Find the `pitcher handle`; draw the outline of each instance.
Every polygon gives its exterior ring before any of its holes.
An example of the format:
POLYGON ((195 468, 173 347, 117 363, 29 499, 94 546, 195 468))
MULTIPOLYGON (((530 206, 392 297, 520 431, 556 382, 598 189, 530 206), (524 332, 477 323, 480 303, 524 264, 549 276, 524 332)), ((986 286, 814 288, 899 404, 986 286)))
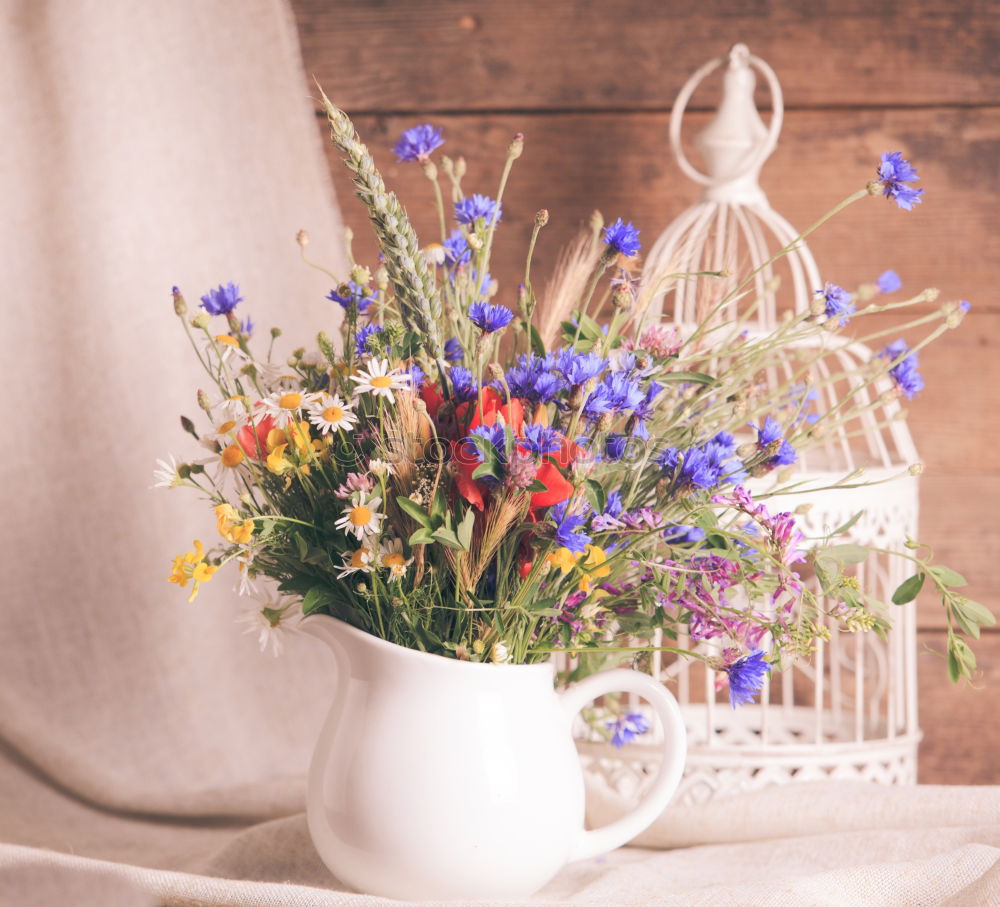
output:
POLYGON ((570 722, 584 705, 600 696, 614 692, 630 692, 641 696, 648 701, 663 725, 664 739, 659 748, 664 757, 652 786, 632 812, 605 826, 591 831, 582 830, 571 852, 570 861, 586 859, 611 851, 623 845, 647 828, 662 812, 672 797, 681 779, 686 757, 686 731, 679 707, 673 695, 661 684, 648 675, 629 669, 617 669, 590 676, 560 694, 560 698, 570 722))

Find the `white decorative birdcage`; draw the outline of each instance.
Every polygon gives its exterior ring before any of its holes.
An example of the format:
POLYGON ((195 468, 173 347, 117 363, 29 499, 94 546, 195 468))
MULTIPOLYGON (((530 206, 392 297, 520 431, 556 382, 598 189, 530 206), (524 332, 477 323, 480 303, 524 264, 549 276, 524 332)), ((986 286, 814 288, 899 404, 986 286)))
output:
MULTIPOLYGON (((676 801, 686 805, 789 781, 837 778, 896 783, 914 783, 918 741, 915 607, 894 607, 887 642, 870 633, 842 634, 829 618, 830 642, 819 642, 813 660, 798 662, 767 680, 759 703, 734 710, 716 686, 716 675, 700 661, 653 656, 649 669, 672 688, 685 715, 689 734, 688 765, 676 801)), ((751 332, 769 332, 785 310, 807 311, 824 282, 805 241, 793 243, 798 233, 770 205, 757 180, 762 166, 776 146, 783 113, 781 88, 772 69, 738 44, 729 53, 696 71, 678 94, 670 119, 670 141, 682 171, 705 188, 702 198, 673 222, 651 249, 644 266, 644 280, 659 281, 659 275, 719 271, 733 274, 710 282, 678 279, 665 283, 650 307, 682 332, 692 329, 743 276, 756 270, 752 283, 715 317, 728 318, 742 305, 751 332), (697 171, 683 154, 680 123, 697 84, 723 66, 722 100, 715 115, 695 141, 707 171, 697 171), (762 122, 755 103, 755 69, 768 81, 772 110, 769 127, 762 122), (787 254, 770 262, 777 251, 791 245, 787 254)), ((807 536, 820 536, 855 520, 841 540, 893 551, 917 533, 918 479, 907 472, 918 456, 887 378, 864 388, 864 369, 873 351, 832 332, 802 352, 814 360, 819 410, 834 408, 848 387, 854 391, 862 413, 846 424, 835 424, 821 444, 800 453, 793 480, 803 490, 768 501, 770 509, 797 512, 797 524, 807 536), (862 469, 864 486, 819 491, 862 469)), ((628 807, 656 772, 655 729, 620 750, 592 736, 578 741, 592 783, 603 786, 602 801, 617 800, 628 807)), ((903 559, 873 552, 856 570, 860 585, 885 602, 908 574, 903 559)), ((785 377, 791 377, 794 362, 789 361, 785 377)))

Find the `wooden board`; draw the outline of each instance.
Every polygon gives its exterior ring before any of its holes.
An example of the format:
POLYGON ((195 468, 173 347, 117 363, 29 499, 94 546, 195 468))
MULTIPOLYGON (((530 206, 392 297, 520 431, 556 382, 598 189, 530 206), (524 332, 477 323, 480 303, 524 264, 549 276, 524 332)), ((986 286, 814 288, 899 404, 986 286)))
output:
POLYGON ((1000 724, 998 720, 997 693, 1000 688, 1000 633, 994 632, 984 636, 975 646, 982 672, 974 687, 964 684, 953 686, 947 679, 942 658, 925 650, 945 651, 946 641, 942 632, 922 632, 917 635, 921 653, 919 660, 919 714, 924 736, 918 759, 918 781, 931 784, 1000 784, 1000 724))
POLYGON ((778 0, 709 0, 697 3, 653 0, 548 0, 502 0, 472 4, 458 0, 293 0, 307 70, 349 109, 419 111, 546 109, 569 110, 667 110, 688 74, 739 40, 770 63, 782 80, 788 107, 835 106, 986 104, 1000 102, 1000 8, 987 0, 960 2, 865 3, 858 0, 816 4, 778 0))
MULTIPOLYGON (((912 156, 926 191, 924 203, 907 213, 882 198, 865 198, 814 235, 810 245, 825 278, 849 287, 872 280, 888 267, 897 270, 910 290, 937 285, 945 298, 972 299, 977 311, 1000 312, 996 289, 996 263, 1000 258, 1000 215, 991 193, 982 189, 995 179, 1000 153, 1000 109, 943 111, 804 111, 789 113, 780 145, 762 173, 762 184, 774 208, 801 230, 869 180, 881 151, 900 147, 912 156)), ((504 217, 496 239, 493 274, 500 282, 502 299, 511 295, 521 277, 533 218, 539 207, 549 209, 551 219, 538 242, 533 273, 539 287, 552 272, 560 248, 570 240, 598 207, 609 221, 621 216, 639 226, 647 251, 661 230, 699 197, 698 187, 680 173, 666 144, 666 117, 656 114, 547 115, 487 116, 458 115, 434 118, 444 128, 447 142, 440 152, 468 159, 467 191, 495 195, 507 143, 518 130, 526 135, 524 156, 516 163, 504 200, 504 217)), ((411 117, 356 116, 356 124, 390 187, 397 191, 424 244, 438 239, 432 189, 417 164, 397 164, 389 149, 404 129, 418 121, 411 117)), ((358 259, 372 262, 377 251, 364 210, 354 198, 348 174, 330 146, 325 125, 320 121, 345 222, 355 230, 358 259)), ((692 118, 693 133, 707 121, 704 114, 692 118)))

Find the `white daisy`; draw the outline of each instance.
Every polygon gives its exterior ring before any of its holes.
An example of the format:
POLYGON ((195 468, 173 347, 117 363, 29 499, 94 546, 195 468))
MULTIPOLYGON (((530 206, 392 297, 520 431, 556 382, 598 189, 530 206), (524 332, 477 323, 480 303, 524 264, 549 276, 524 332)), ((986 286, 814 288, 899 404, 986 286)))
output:
POLYGON ((259 646, 262 654, 270 644, 275 658, 282 653, 285 633, 293 632, 289 624, 292 615, 290 613, 298 603, 293 599, 285 599, 278 596, 263 601, 237 618, 237 622, 247 624, 246 634, 257 633, 259 646))
POLYGON ((344 508, 343 515, 335 522, 335 527, 342 529, 348 533, 354 533, 360 541, 367 536, 373 536, 379 534, 381 522, 386 516, 377 510, 382 502, 380 496, 368 497, 368 493, 362 491, 344 508))
POLYGON ((338 578, 343 578, 349 575, 357 572, 370 573, 374 567, 375 555, 371 548, 362 547, 352 552, 348 552, 344 553, 344 569, 338 574, 338 578))
POLYGON ((333 430, 343 430, 348 431, 354 428, 357 422, 357 417, 349 403, 345 403, 339 396, 322 393, 317 396, 310 406, 309 419, 324 435, 333 430))
POLYGON ((391 476, 395 475, 393 466, 388 462, 384 460, 376 458, 372 458, 368 464, 369 471, 381 477, 386 476, 391 476))
POLYGON ((402 541, 398 538, 382 543, 379 559, 379 566, 390 571, 390 581, 399 581, 405 577, 407 567, 412 563, 413 558, 406 559, 403 554, 402 541))
POLYGON ((251 568, 256 552, 253 548, 248 548, 244 553, 236 559, 239 569, 239 581, 236 587, 234 587, 240 596, 253 595, 257 594, 257 587, 253 581, 253 572, 251 568))
POLYGON ((350 379, 357 383, 354 394, 370 393, 387 398, 391 402, 395 401, 393 390, 411 390, 411 379, 408 373, 390 369, 389 361, 385 359, 373 359, 368 365, 367 371, 360 369, 358 375, 351 375, 350 379))
POLYGON ((276 391, 261 400, 261 405, 265 412, 273 418, 277 427, 285 428, 292 419, 298 419, 302 409, 311 405, 317 395, 313 393, 304 393, 298 390, 289 390, 287 391, 276 391))
POLYGON ((162 487, 170 488, 179 486, 183 481, 178 472, 177 463, 173 455, 169 455, 169 463, 161 459, 157 459, 158 468, 154 471, 153 476, 155 480, 155 484, 149 487, 155 488, 162 487))

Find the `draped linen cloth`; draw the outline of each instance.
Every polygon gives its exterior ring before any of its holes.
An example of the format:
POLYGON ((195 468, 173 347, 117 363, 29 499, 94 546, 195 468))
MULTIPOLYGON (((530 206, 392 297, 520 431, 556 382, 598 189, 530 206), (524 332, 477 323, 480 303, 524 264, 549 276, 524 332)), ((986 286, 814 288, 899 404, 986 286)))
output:
MULTIPOLYGON (((242 605, 230 588, 235 572, 220 571, 193 603, 165 580, 172 555, 216 534, 211 512, 188 491, 150 490, 154 461, 170 452, 185 460, 199 455, 176 416, 196 416, 195 387, 209 388, 173 312, 170 287, 179 284, 192 311, 209 286, 239 282, 260 343, 280 323, 279 355, 336 323, 327 277, 301 263, 293 237, 301 227, 311 232, 310 256, 344 275, 341 226, 289 9, 283 0, 1 0, 0 5, 0 189, 3 198, 0 354, 4 369, 3 505, 0 537, 0 905, 368 905, 388 902, 348 892, 324 869, 309 840, 302 813, 305 771, 329 697, 327 654, 310 638, 291 639, 285 659, 262 655, 233 622, 242 605)), ((885 789, 837 784, 780 788, 696 809, 670 809, 637 847, 568 867, 533 903, 652 904, 983 904, 1000 902, 1000 790, 967 788, 885 789)), ((607 807, 596 795, 590 805, 599 824, 607 807)))

